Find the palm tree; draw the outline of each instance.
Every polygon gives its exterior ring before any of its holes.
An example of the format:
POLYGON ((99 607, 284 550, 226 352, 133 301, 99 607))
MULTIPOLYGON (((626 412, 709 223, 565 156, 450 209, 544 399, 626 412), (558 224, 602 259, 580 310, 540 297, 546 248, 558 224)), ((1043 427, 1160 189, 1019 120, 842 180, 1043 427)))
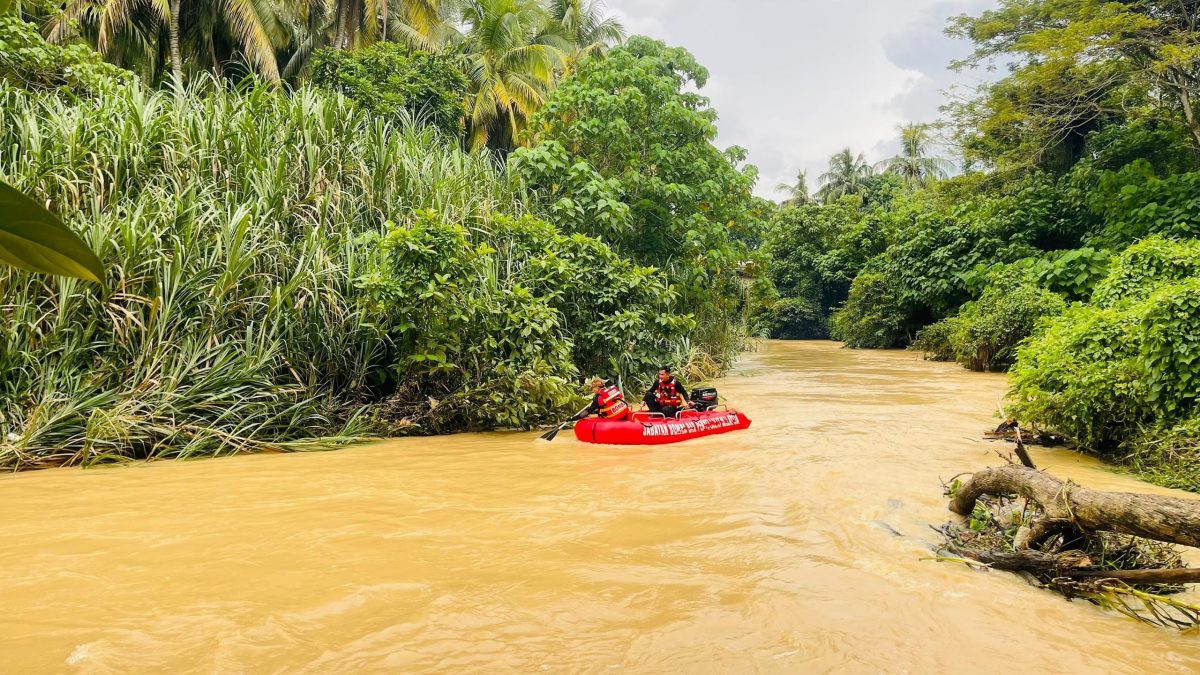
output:
POLYGON ((387 13, 387 0, 336 0, 336 32, 331 46, 335 49, 348 49, 368 46, 379 38, 381 25, 381 16, 387 13))
POLYGON ((954 163, 943 158, 927 156, 932 137, 929 124, 908 124, 899 126, 902 147, 900 154, 882 162, 877 166, 883 171, 898 175, 910 189, 923 187, 932 181, 946 178, 954 168, 954 163))
POLYGON ((866 180, 873 175, 872 167, 866 162, 864 157, 861 153, 856 157, 848 147, 843 150, 830 158, 828 170, 819 177, 818 182, 820 187, 816 195, 827 204, 847 195, 858 194, 866 189, 866 180))
POLYGON ((318 48, 353 49, 365 48, 378 41, 392 41, 405 44, 410 49, 435 52, 451 41, 454 34, 453 23, 457 21, 460 4, 459 0, 304 0, 305 4, 283 4, 291 32, 290 54, 282 71, 283 77, 295 77, 306 69, 313 52, 318 48))
POLYGON ((440 50, 454 35, 453 24, 461 14, 462 0, 391 0, 383 3, 383 40, 392 40, 405 43, 411 48, 432 52, 440 50))
POLYGON ((788 197, 782 204, 796 207, 810 203, 812 200, 807 183, 807 172, 802 170, 797 172, 796 182, 794 185, 783 182, 776 184, 776 190, 787 193, 788 197))
POLYGON ((603 0, 549 0, 549 11, 553 29, 557 30, 571 45, 567 58, 568 71, 583 58, 595 54, 603 54, 609 47, 621 43, 626 36, 625 28, 617 19, 605 16, 605 5, 603 0))
POLYGON ((571 48, 570 42, 550 28, 549 12, 536 0, 472 0, 463 6, 462 19, 465 29, 459 40, 469 84, 466 103, 467 111, 468 143, 473 150, 484 147, 506 148, 511 146, 532 115, 543 103, 565 61, 565 52, 571 48))
POLYGON ((211 70, 219 72, 221 60, 240 54, 263 77, 272 83, 280 81, 275 51, 287 41, 287 36, 269 0, 187 0, 148 0, 144 2, 132 2, 128 0, 69 0, 51 21, 49 40, 61 44, 80 36, 110 61, 142 69, 153 77, 161 67, 159 53, 164 32, 171 74, 182 82, 186 50, 188 64, 211 64, 211 70))

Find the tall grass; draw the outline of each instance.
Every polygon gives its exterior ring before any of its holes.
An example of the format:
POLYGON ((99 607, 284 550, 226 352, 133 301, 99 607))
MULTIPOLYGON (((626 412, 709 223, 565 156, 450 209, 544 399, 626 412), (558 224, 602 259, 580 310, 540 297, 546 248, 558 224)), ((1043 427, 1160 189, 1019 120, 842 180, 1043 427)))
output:
POLYGON ((14 468, 90 463, 116 458, 181 457, 266 448, 285 449, 321 436, 329 442, 373 433, 376 424, 361 406, 377 395, 375 376, 385 355, 383 329, 372 323, 353 281, 367 269, 388 221, 402 221, 419 209, 430 209, 470 228, 486 228, 494 212, 522 213, 521 194, 487 156, 463 153, 429 129, 390 125, 356 111, 346 102, 304 89, 286 97, 264 87, 243 92, 151 91, 136 87, 115 88, 92 99, 72 102, 0 85, 0 178, 46 202, 85 238, 105 263, 109 275, 103 289, 72 281, 0 269, 0 466, 14 468))

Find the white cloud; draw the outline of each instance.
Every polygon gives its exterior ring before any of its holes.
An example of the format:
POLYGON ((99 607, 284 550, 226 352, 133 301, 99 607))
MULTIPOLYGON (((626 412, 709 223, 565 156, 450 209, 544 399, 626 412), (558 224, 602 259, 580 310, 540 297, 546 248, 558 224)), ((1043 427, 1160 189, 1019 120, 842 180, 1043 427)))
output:
POLYGON ((745 0, 608 0, 608 7, 624 21, 631 34, 645 34, 689 49, 712 74, 702 93, 710 97, 719 114, 719 144, 745 146, 761 173, 757 194, 778 198, 773 186, 782 181, 790 182, 798 169, 807 170, 813 188, 830 155, 847 146, 875 161, 892 152, 896 126, 907 121, 932 121, 942 100, 940 91, 965 77, 946 71, 950 59, 965 55, 970 48, 941 34, 946 17, 964 12, 975 13, 995 3, 989 0, 745 0))

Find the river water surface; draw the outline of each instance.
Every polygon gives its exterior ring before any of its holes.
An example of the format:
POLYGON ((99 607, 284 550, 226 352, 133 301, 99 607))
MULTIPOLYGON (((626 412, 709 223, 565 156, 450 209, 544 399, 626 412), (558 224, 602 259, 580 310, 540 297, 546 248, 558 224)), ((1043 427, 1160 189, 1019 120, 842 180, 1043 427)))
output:
MULTIPOLYGON (((842 672, 1095 672, 1200 670, 1200 638, 1158 629, 1033 588, 1012 575, 923 560, 937 536, 928 526, 949 520, 939 480, 997 462, 996 445, 978 441, 1006 385, 1003 376, 971 374, 953 365, 925 363, 909 352, 850 352, 830 343, 771 343, 744 358, 737 373, 720 383, 721 393, 755 421, 747 431, 650 449, 586 446, 566 432, 550 444, 529 433, 499 433, 402 440, 326 453, 252 456, 86 470, 66 469, 0 476, 0 672, 360 673, 365 672, 747 673, 842 672)), ((1067 452, 1033 449, 1035 462, 1090 487, 1161 492, 1067 452)))

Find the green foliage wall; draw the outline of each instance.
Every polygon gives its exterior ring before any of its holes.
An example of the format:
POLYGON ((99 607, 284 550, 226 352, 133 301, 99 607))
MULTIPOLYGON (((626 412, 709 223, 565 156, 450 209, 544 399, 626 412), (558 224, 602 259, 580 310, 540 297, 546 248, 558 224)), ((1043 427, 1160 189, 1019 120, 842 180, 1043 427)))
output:
POLYGON ((592 234, 643 264, 661 267, 681 294, 683 305, 697 316, 696 342, 726 360, 742 346, 737 334, 741 322, 742 288, 736 271, 750 257, 745 242, 756 237, 760 224, 751 194, 756 171, 741 164, 745 153, 737 148, 721 151, 712 144, 716 135, 715 114, 704 97, 687 90, 689 86, 703 87, 708 74, 688 52, 644 37, 634 37, 602 59, 587 59, 557 89, 529 125, 530 147, 514 151, 509 165, 535 192, 537 213, 565 229, 592 234))
POLYGON ((576 400, 578 376, 649 372, 649 361, 678 354, 693 323, 679 308, 662 275, 620 256, 595 239, 566 233, 526 216, 522 189, 484 155, 464 153, 432 128, 386 124, 346 99, 312 89, 187 92, 181 95, 134 86, 111 87, 83 100, 29 92, 0 82, 0 177, 49 206, 97 252, 108 274, 103 286, 0 269, 0 467, 102 462, 123 457, 181 457, 265 448, 296 449, 370 434, 529 425, 555 417, 576 400))
POLYGON ((316 51, 312 58, 312 83, 342 94, 375 115, 396 122, 412 119, 425 120, 455 139, 462 135, 465 110, 464 99, 468 83, 466 77, 447 56, 411 51, 401 44, 382 42, 357 51, 325 49, 316 51))
POLYGON ((1155 239, 1139 244, 1117 258, 1108 277, 1098 287, 1094 304, 1075 306, 1048 324, 1047 329, 1020 348, 1013 372, 1014 411, 1024 421, 1044 424, 1071 437, 1087 448, 1107 451, 1137 440, 1157 428, 1168 428, 1196 414, 1197 382, 1200 375, 1200 284, 1196 242, 1155 239))
POLYGON ((908 339, 905 315, 891 279, 886 275, 876 272, 863 272, 856 277, 851 287, 847 301, 832 317, 832 337, 843 342, 849 347, 860 348, 884 348, 898 346, 908 339))
POLYGON ((974 371, 1006 370, 1013 362, 1017 346, 1034 332, 1043 318, 1061 314, 1067 306, 1062 297, 1041 287, 1018 270, 1010 269, 996 274, 978 299, 965 304, 958 314, 927 327, 916 336, 914 347, 937 360, 955 360, 974 371))
POLYGON ((672 296, 661 274, 622 259, 599 241, 580 234, 564 235, 552 226, 527 216, 517 219, 496 217, 483 240, 459 225, 442 221, 435 212, 422 212, 411 226, 393 226, 381 242, 382 265, 359 280, 359 286, 368 292, 377 322, 389 336, 389 361, 400 393, 393 399, 410 402, 405 416, 422 420, 433 430, 524 426, 539 421, 553 421, 558 410, 576 399, 580 375, 605 375, 632 383, 642 381, 673 354, 678 341, 693 325, 690 319, 672 313, 672 296), (423 397, 438 401, 426 411, 423 397))
POLYGON ((794 339, 824 338, 829 336, 828 318, 831 309, 843 303, 849 291, 850 282, 871 254, 873 247, 869 234, 875 225, 860 210, 855 199, 848 198, 830 205, 811 204, 778 209, 768 223, 768 233, 762 251, 769 261, 769 276, 779 296, 758 306, 754 317, 757 330, 775 338, 794 339))

